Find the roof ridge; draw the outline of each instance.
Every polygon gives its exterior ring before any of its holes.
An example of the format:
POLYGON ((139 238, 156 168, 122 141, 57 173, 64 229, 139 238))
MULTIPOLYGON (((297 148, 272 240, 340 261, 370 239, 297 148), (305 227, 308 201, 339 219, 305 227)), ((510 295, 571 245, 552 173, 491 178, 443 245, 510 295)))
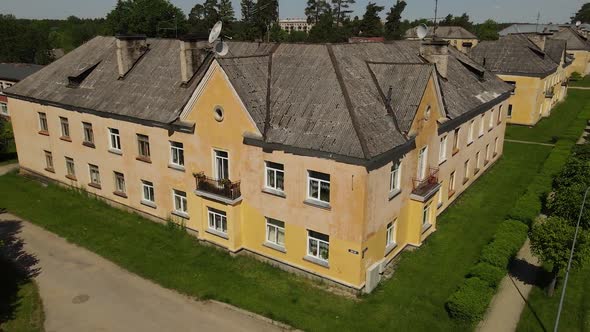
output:
POLYGON ((370 155, 366 141, 364 137, 359 129, 359 125, 358 120, 354 112, 351 100, 347 90, 335 55, 331 44, 326 45, 329 56, 334 69, 337 80, 339 84, 345 100, 346 107, 348 111, 351 121, 353 127, 359 141, 363 154, 364 158, 369 159, 370 155))

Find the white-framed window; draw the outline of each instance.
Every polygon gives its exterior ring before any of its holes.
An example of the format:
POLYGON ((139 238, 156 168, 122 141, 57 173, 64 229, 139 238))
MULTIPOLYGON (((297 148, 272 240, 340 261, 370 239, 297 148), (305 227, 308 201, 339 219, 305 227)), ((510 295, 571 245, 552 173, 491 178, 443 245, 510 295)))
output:
POLYGON ((476 153, 475 168, 478 169, 480 168, 480 153, 479 151, 476 153))
POLYGON ((428 159, 428 146, 424 146, 426 147, 421 148, 419 152, 418 158, 417 173, 417 178, 420 180, 424 180, 426 177, 426 171, 428 159))
POLYGON ((483 136, 484 134, 485 121, 484 114, 482 114, 480 118, 479 135, 479 137, 483 136))
POLYGON ((67 175, 71 177, 75 177, 76 175, 75 168, 75 164, 73 159, 69 157, 65 157, 66 167, 67 175))
POLYGON ((447 160, 447 147, 448 135, 446 135, 440 138, 439 151, 439 164, 447 160))
POLYGON ((60 123, 61 127, 62 137, 69 138, 70 136, 69 126, 69 122, 67 118, 63 117, 60 117, 60 123))
POLYGON ((397 161, 399 162, 394 162, 391 168, 390 175, 390 193, 396 192, 401 190, 401 161, 397 161))
MULTIPOLYGON (((441 190, 439 190, 437 201, 438 208, 439 206, 440 208, 443 204, 443 191, 441 187, 441 190)), ((442 188, 442 183, 441 186, 442 188)))
POLYGON ((474 120, 472 120, 469 125, 468 138, 468 144, 473 142, 474 138, 473 139, 474 131, 474 120))
POLYGON ((425 227, 431 225, 431 209, 430 204, 426 204, 423 209, 422 220, 422 226, 425 227))
POLYGON ((503 105, 500 105, 499 108, 497 119, 498 124, 500 124, 502 120, 502 117, 503 105))
POLYGON ((265 187, 268 188, 279 191, 284 191, 284 165, 282 164, 272 162, 268 161, 265 161, 265 187))
POLYGON ((114 173, 115 187, 115 191, 119 193, 125 194, 126 193, 126 189, 125 178, 123 173, 115 172, 114 173))
POLYGON ((183 143, 178 142, 170 141, 171 157, 171 164, 178 166, 184 167, 184 150, 183 143))
POLYGON ((470 161, 469 159, 465 161, 464 166, 464 179, 465 181, 469 179, 470 172, 469 167, 470 169, 470 161))
POLYGON ((227 234, 227 220, 226 213, 212 208, 208 208, 208 226, 211 230, 225 234, 227 234))
POLYGON ((90 183, 95 185, 100 186, 101 182, 100 180, 100 176, 99 167, 95 165, 89 164, 90 183))
POLYGON ((54 166, 53 163, 52 152, 48 151, 44 151, 45 153, 46 169, 51 170, 53 170, 54 166))
POLYGON ((140 157, 149 159, 150 157, 150 152, 149 137, 145 135, 139 134, 137 134, 138 149, 138 153, 140 157))
POLYGON ((329 236, 324 234, 309 230, 308 230, 307 253, 308 256, 315 258, 322 261, 328 262, 329 258, 329 236))
POLYGON ((507 118, 511 118, 512 117, 513 109, 513 105, 511 104, 509 104, 507 114, 507 118))
POLYGON ((121 146, 120 133, 118 129, 113 128, 109 128, 109 137, 110 147, 112 150, 121 151, 121 146))
POLYGON ((39 125, 40 131, 48 132, 48 125, 46 113, 40 112, 38 113, 39 119, 39 125))
POLYGON ((173 189, 173 196, 174 210, 177 212, 184 214, 188 213, 187 204, 187 197, 186 192, 181 191, 173 189))
POLYGON ((498 138, 495 138, 494 145, 494 154, 495 156, 498 152, 498 138))
POLYGON ((8 107, 6 103, 2 102, 0 102, 0 114, 8 116, 9 115, 8 111, 8 107))
POLYGON ((155 194, 153 182, 142 180, 142 199, 147 202, 155 203, 155 194))
POLYGON ((330 175, 324 173, 313 171, 308 171, 308 199, 316 200, 328 203, 330 202, 330 175))
POLYGON ((453 142, 453 153, 454 153, 459 150, 459 142, 460 128, 456 128, 454 131, 453 142))
POLYGON ((392 246, 396 244, 396 232, 395 225, 397 220, 393 220, 395 221, 391 222, 387 225, 386 234, 386 247, 388 247, 392 246))
POLYGON ((282 247, 284 247, 285 243, 285 222, 270 218, 266 218, 266 242, 282 247))
POLYGON ((227 151, 215 150, 214 149, 215 161, 215 175, 216 179, 220 180, 225 179, 229 179, 229 155, 227 151))
POLYGON ((485 150, 485 160, 488 161, 489 161, 490 157, 490 146, 491 145, 487 144, 485 150))
POLYGON ((455 171, 452 171, 449 178, 449 192, 454 192, 455 190, 455 185, 456 185, 455 181, 456 181, 455 171))
POLYGON ((492 129, 494 125, 494 117, 495 119, 494 115, 495 111, 493 108, 490 113, 489 121, 488 125, 488 129, 492 129))
POLYGON ((93 144, 94 143, 94 139, 93 128, 91 123, 83 122, 83 126, 84 142, 93 144))

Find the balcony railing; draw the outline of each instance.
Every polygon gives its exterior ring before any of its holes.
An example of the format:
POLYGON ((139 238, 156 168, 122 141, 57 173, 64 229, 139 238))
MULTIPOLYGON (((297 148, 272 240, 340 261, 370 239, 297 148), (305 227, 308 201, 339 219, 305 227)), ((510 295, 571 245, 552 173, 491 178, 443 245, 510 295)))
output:
POLYGON ((549 89, 545 92, 545 97, 548 98, 553 98, 554 94, 554 89, 553 87, 549 89))
POLYGON ((241 197, 240 182, 232 182, 227 179, 216 179, 205 176, 203 172, 194 174, 196 181, 196 187, 197 191, 205 192, 211 194, 225 198, 232 201, 239 199, 241 197))
POLYGON ((413 189, 412 194, 417 195, 423 197, 428 195, 431 191, 439 186, 438 182, 438 178, 439 168, 429 168, 429 173, 424 179, 420 179, 414 178, 413 181, 413 189))

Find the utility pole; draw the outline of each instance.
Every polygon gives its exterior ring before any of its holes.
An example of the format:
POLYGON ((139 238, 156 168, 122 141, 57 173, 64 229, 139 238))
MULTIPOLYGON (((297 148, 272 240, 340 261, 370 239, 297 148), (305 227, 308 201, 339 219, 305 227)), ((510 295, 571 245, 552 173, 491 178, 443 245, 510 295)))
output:
POLYGON ((433 40, 436 36, 436 32, 438 25, 437 21, 438 5, 438 0, 435 0, 435 12, 434 23, 433 40))
POLYGON ((540 17, 541 15, 539 10, 537 17, 536 24, 536 33, 538 33, 539 27, 540 17))

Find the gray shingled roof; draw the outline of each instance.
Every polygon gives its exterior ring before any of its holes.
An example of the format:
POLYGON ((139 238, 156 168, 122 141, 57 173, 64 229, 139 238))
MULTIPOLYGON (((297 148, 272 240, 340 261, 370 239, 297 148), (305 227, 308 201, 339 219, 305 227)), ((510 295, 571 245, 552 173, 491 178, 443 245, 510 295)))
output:
POLYGON ((43 68, 43 66, 34 64, 16 63, 0 63, 0 79, 8 81, 16 82, 20 81, 24 79, 28 76, 38 71, 43 68))
POLYGON ((499 33, 500 36, 506 36, 512 34, 518 34, 539 33, 550 33, 559 31, 560 27, 559 25, 551 24, 545 24, 523 23, 516 23, 518 24, 513 24, 502 30, 499 33))
POLYGON ((560 64, 564 54, 566 51, 566 47, 567 43, 565 40, 551 39, 546 39, 544 51, 555 63, 560 64))
POLYGON ((518 35, 514 34, 503 37, 496 41, 483 41, 470 51, 470 56, 478 63, 484 65, 487 69, 499 74, 509 74, 529 76, 545 76, 555 71, 558 66, 554 61, 534 44, 529 38, 524 35, 518 35))
MULTIPOLYGON (((320 152, 330 155, 349 157, 366 160, 374 158, 411 141, 407 135, 429 78, 435 73, 434 66, 419 56, 420 41, 400 41, 391 43, 347 44, 330 45, 316 44, 277 44, 230 42, 228 55, 217 58, 267 143, 320 152), (390 85, 392 89, 390 103, 386 102, 390 85)), ((206 63, 187 88, 181 87, 179 44, 178 40, 148 39, 150 50, 122 80, 118 80, 115 46, 115 37, 97 37, 8 90, 14 96, 110 114, 168 124, 176 120, 205 72, 206 63), (68 87, 68 76, 78 75, 94 65, 98 65, 77 88, 68 87)), ((455 119, 492 102, 501 95, 509 92, 511 87, 451 47, 447 79, 439 79, 442 97, 449 119, 455 119)))
POLYGON ((550 38, 556 39, 563 40, 567 41, 567 49, 572 51, 579 50, 590 51, 590 44, 587 39, 583 37, 578 33, 571 28, 567 27, 568 28, 563 28, 558 32, 557 32, 550 38))
POLYGON ((201 79, 195 79, 188 88, 181 87, 181 72, 178 41, 169 39, 148 39, 149 51, 136 65, 124 80, 119 80, 116 52, 115 38, 98 36, 5 91, 5 93, 104 113, 112 114, 160 123, 170 123, 176 120, 201 79), (68 76, 76 76, 95 64, 99 64, 82 83, 78 88, 68 87, 68 76))
MULTIPOLYGON (((478 39, 475 35, 464 28, 459 26, 439 26, 436 31, 436 35, 441 38, 448 39, 478 39)), ((413 27, 415 28, 408 29, 405 34, 405 38, 417 38, 417 27, 413 27)), ((434 28, 429 26, 428 31, 426 38, 432 38, 434 30, 434 28)))

